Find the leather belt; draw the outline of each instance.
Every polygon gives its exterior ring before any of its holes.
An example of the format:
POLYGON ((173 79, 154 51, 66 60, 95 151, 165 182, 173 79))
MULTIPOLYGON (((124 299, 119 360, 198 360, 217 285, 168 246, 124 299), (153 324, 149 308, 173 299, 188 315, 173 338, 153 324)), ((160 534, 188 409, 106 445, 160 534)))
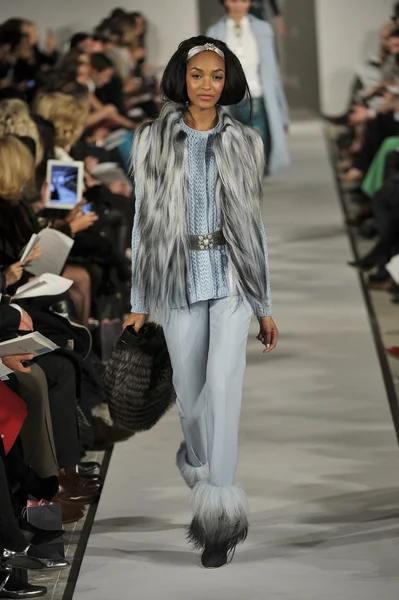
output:
POLYGON ((226 240, 221 230, 216 232, 198 235, 190 235, 190 250, 208 250, 212 249, 217 246, 226 245, 226 240))

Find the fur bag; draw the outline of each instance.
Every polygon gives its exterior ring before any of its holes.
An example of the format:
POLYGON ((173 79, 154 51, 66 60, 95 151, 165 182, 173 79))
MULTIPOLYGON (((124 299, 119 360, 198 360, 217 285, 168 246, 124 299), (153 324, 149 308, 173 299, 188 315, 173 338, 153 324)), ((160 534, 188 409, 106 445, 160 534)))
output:
POLYGON ((162 328, 154 323, 148 321, 137 334, 132 326, 126 328, 116 345, 104 373, 104 385, 108 398, 110 414, 114 422, 133 432, 145 431, 151 429, 174 403, 176 398, 172 381, 172 369, 164 335, 162 328))

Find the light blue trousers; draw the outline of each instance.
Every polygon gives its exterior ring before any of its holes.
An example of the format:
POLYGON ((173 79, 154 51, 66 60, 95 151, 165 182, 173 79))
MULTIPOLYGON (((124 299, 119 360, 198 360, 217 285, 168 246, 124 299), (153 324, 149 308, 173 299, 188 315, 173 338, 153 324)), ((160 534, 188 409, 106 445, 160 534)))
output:
POLYGON ((173 377, 182 427, 186 444, 187 462, 194 467, 209 464, 209 483, 213 486, 233 486, 238 458, 238 432, 241 409, 243 381, 246 364, 246 350, 252 310, 247 301, 237 303, 237 296, 195 303, 189 308, 170 310, 163 320, 164 331, 173 369, 173 377))

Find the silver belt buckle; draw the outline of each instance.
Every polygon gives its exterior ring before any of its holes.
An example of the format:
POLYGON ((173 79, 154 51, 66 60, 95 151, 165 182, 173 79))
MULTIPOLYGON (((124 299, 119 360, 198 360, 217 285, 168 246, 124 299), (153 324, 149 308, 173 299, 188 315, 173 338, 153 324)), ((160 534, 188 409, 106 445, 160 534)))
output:
POLYGON ((202 235, 199 235, 198 238, 199 249, 202 250, 212 249, 214 246, 214 239, 213 234, 210 233, 202 235))

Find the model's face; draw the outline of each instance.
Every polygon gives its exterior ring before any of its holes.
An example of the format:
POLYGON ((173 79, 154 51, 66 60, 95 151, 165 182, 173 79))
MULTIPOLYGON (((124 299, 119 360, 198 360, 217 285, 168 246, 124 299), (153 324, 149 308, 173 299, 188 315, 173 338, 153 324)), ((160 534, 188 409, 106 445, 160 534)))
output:
POLYGON ((187 62, 186 81, 188 98, 191 104, 202 109, 212 108, 218 103, 224 88, 225 82, 225 62, 219 55, 211 51, 205 51, 196 55, 187 62))
POLYGON ((230 17, 235 19, 239 19, 244 17, 249 11, 251 7, 252 0, 224 0, 224 5, 227 10, 230 17))

